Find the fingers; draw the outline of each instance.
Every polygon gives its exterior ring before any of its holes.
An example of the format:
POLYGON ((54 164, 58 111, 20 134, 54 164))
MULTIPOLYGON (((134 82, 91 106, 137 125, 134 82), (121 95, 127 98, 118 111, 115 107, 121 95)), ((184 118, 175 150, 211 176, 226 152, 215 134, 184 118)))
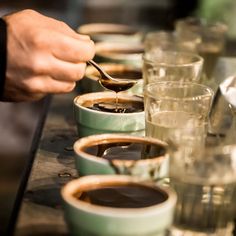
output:
POLYGON ((66 93, 70 92, 75 88, 76 84, 75 82, 65 81, 54 80, 53 78, 48 78, 47 81, 47 85, 46 83, 42 84, 41 88, 41 92, 52 93, 66 93))
POLYGON ((6 78, 4 91, 6 100, 12 101, 36 100, 50 93, 66 93, 72 91, 75 85, 75 82, 83 77, 85 71, 86 63, 85 62, 93 58, 95 53, 95 49, 93 41, 91 41, 89 36, 78 34, 65 23, 49 18, 31 10, 26 10, 21 12, 9 15, 5 17, 8 27, 8 43, 7 48, 8 52, 6 78))
POLYGON ((75 82, 71 81, 62 81, 56 80, 53 78, 49 76, 39 76, 26 80, 22 88, 20 89, 24 90, 24 93, 29 94, 33 94, 31 95, 38 94, 59 93, 67 93, 73 90, 76 84, 75 82))
POLYGON ((67 35, 56 35, 56 33, 54 37, 56 37, 55 41, 51 48, 52 53, 55 58, 56 56, 56 58, 64 61, 76 63, 81 62, 85 62, 93 58, 95 53, 95 48, 94 43, 92 40, 82 39, 81 40, 81 35, 78 36, 80 39, 76 39, 67 35))
POLYGON ((3 101, 14 102, 30 101, 34 101, 38 100, 42 98, 47 94, 43 92, 39 93, 33 93, 30 91, 26 89, 20 84, 18 84, 14 86, 14 81, 10 81, 6 80, 5 88, 3 93, 2 98, 3 101), (10 86, 9 84, 10 82, 10 86))
POLYGON ((48 76, 56 80, 74 82, 81 79, 84 76, 86 68, 86 63, 83 62, 75 63, 63 61, 51 56, 49 56, 45 57, 44 54, 42 55, 35 56, 31 59, 31 63, 30 67, 28 67, 26 71, 21 70, 21 74, 24 72, 25 77, 46 76, 48 76))
POLYGON ((75 37, 82 40, 91 40, 89 35, 84 35, 76 33, 75 35, 77 35, 75 37))
POLYGON ((74 63, 66 62, 56 59, 51 63, 50 67, 50 71, 47 73, 50 73, 50 76, 56 80, 74 82, 83 78, 86 68, 86 63, 74 63))
POLYGON ((4 86, 6 87, 4 91, 2 100, 5 101, 15 102, 16 101, 20 102, 21 101, 35 101, 40 99, 44 97, 45 95, 55 93, 67 93, 73 90, 76 84, 75 82, 62 81, 56 80, 54 78, 47 76, 38 76, 36 77, 29 78, 25 80, 23 81, 25 82, 15 85, 17 86, 4 86))

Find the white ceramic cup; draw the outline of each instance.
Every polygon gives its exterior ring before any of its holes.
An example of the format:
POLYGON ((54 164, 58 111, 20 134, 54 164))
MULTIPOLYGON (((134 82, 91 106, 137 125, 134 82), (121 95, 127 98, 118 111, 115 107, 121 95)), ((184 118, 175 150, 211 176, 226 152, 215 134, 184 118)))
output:
POLYGON ((142 33, 135 28, 128 25, 123 24, 105 23, 90 23, 82 25, 81 26, 77 28, 78 33, 88 35, 96 42, 100 41, 121 42, 140 42, 142 37, 142 33))

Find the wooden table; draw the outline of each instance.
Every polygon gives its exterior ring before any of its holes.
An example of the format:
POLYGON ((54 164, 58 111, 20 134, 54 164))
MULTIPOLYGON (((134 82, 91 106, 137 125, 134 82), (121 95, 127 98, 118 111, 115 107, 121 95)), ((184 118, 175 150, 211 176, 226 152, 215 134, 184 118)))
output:
MULTIPOLYGON (((60 194, 61 187, 66 183, 72 179, 78 177, 75 168, 73 156, 74 154, 72 148, 74 141, 78 139, 76 127, 73 116, 73 99, 76 95, 76 92, 64 95, 57 95, 53 97, 52 103, 47 117, 39 147, 33 166, 19 214, 15 232, 15 236, 33 236, 68 235, 68 231, 63 216, 62 202, 60 194)), ((233 73, 235 74, 236 62, 236 58, 222 58, 218 64, 218 70, 216 74, 216 81, 219 82, 233 73)))
POLYGON ((52 100, 51 106, 47 117, 39 147, 37 152, 24 197, 19 214, 15 232, 15 236, 42 235, 67 235, 67 229, 63 217, 62 202, 60 194, 60 190, 63 185, 70 180, 77 177, 77 173, 75 169, 74 163, 72 146, 77 137, 76 127, 73 118, 73 98, 77 95, 74 93, 63 95, 55 95, 52 100))

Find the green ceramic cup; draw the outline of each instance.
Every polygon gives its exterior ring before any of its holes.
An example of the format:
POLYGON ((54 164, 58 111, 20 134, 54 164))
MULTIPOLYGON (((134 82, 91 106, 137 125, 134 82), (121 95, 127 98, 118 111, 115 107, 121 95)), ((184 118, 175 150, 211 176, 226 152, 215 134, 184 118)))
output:
POLYGON ((92 40, 96 42, 102 41, 117 42, 129 42, 136 43, 141 41, 143 36, 142 33, 135 28, 128 25, 123 24, 105 23, 87 23, 89 24, 84 24, 77 28, 77 32, 81 34, 89 35, 92 40))
MULTIPOLYGON (((77 126, 78 130, 78 136, 83 137, 88 136, 93 134, 110 133, 122 133, 143 136, 145 132, 145 124, 144 111, 135 112, 129 113, 115 113, 107 112, 103 111, 93 110, 87 107, 89 103, 90 104, 95 102, 98 103, 109 101, 115 102, 116 98, 116 93, 112 92, 99 92, 95 93, 89 93, 78 96, 74 99, 74 113, 77 126)), ((117 93, 118 99, 127 102, 137 102, 141 103, 143 102, 141 98, 136 96, 121 93, 117 93)))
MULTIPOLYGON (((166 231, 170 226, 172 222, 174 209, 176 201, 176 194, 170 189, 164 189, 150 184, 142 183, 138 180, 127 176, 110 175, 108 176, 88 176, 79 178, 68 183, 62 190, 62 197, 64 201, 64 215, 71 235, 82 236, 161 236, 166 236, 166 231), (135 185, 141 187, 145 187, 153 189, 164 198, 161 202, 138 208, 123 207, 119 208, 110 206, 103 206, 91 203, 80 199, 82 191, 83 192, 96 189, 103 187, 118 186, 128 186, 135 185)), ((137 192, 131 192, 130 196, 134 199, 138 199, 138 195, 137 192)), ((116 201, 113 196, 109 195, 109 197, 112 201, 116 201)))
POLYGON ((100 63, 120 63, 132 65, 136 66, 140 68, 142 67, 142 56, 144 49, 143 45, 139 43, 125 42, 127 43, 109 42, 99 42, 95 44, 96 55, 95 53, 95 60, 100 63))
POLYGON ((124 174, 138 177, 143 180, 155 181, 159 181, 168 176, 168 159, 167 144, 157 139, 118 134, 101 134, 99 135, 94 135, 82 138, 78 140, 74 143, 75 161, 76 168, 80 176, 91 175, 124 174), (107 159, 100 156, 108 155, 112 155, 112 159, 107 159))

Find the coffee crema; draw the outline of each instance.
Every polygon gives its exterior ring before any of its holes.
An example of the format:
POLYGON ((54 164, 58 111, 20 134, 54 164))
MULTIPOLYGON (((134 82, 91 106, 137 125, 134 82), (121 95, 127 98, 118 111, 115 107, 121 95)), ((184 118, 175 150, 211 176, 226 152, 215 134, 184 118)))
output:
POLYGON ((142 101, 130 101, 117 98, 117 104, 115 98, 108 99, 110 98, 106 99, 91 101, 87 101, 82 105, 90 109, 99 111, 115 113, 129 113, 140 112, 144 111, 144 105, 142 101))
POLYGON ((74 194, 74 197, 82 201, 92 204, 100 206, 118 208, 139 208, 148 207, 162 203, 168 199, 168 197, 166 193, 158 188, 154 186, 153 187, 142 184, 138 184, 132 183, 128 184, 122 183, 113 183, 115 184, 109 183, 111 184, 104 184, 89 190, 79 191, 74 194))
POLYGON ((112 141, 114 142, 107 143, 95 144, 91 144, 91 146, 85 148, 84 151, 89 154, 92 155, 111 161, 114 160, 133 160, 135 161, 145 159, 151 159, 159 157, 164 156, 166 152, 166 148, 163 146, 156 144, 148 142, 124 142, 116 141, 118 142, 112 141))

